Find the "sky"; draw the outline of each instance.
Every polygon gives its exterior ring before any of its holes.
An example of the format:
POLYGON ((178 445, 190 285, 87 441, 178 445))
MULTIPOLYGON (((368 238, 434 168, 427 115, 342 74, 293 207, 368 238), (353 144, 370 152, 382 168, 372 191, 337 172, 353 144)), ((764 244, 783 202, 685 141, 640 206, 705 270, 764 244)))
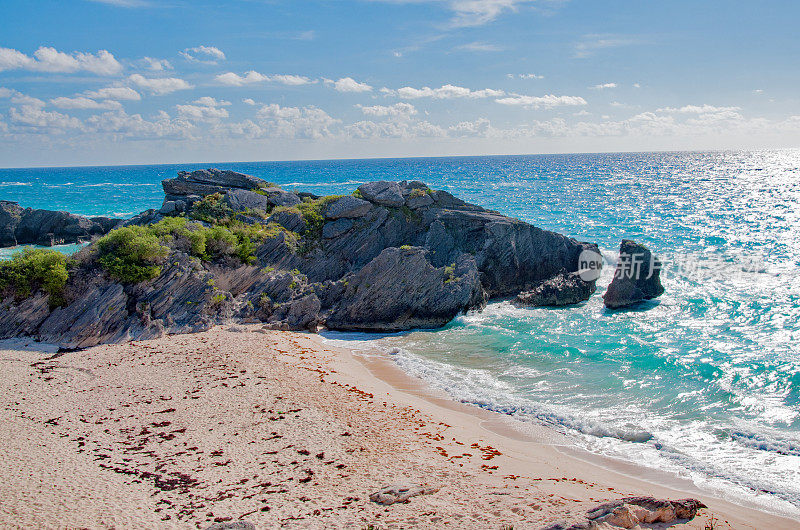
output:
POLYGON ((800 38, 797 31, 800 4, 792 1, 684 0, 304 0, 4 0, 0 20, 0 167, 15 167, 459 155, 800 147, 800 38))

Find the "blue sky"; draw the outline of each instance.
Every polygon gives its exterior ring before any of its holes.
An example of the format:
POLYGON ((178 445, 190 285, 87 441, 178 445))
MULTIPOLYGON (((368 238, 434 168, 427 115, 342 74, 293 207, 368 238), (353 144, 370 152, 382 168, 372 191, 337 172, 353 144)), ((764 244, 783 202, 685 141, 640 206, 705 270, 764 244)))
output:
POLYGON ((245 0, 222 2, 175 0, 4 0, 0 44, 0 167, 20 166, 521 153, 784 147, 800 147, 800 41, 796 29, 800 6, 790 1, 461 0, 245 0))

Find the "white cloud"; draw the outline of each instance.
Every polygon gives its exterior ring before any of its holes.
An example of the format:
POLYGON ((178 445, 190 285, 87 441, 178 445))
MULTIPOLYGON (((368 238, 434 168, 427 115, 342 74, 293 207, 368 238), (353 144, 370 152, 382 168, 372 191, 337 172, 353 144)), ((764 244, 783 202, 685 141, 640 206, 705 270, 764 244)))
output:
POLYGON ((401 102, 388 106, 374 105, 376 106, 363 106, 359 104, 355 106, 360 109, 362 113, 368 116, 383 117, 409 117, 417 114, 417 109, 411 104, 403 102, 401 102))
POLYGON ((15 90, 2 87, 0 87, 0 98, 10 98, 13 104, 22 105, 27 105, 37 107, 43 107, 47 105, 43 100, 26 95, 15 90))
POLYGON ((466 27, 482 25, 490 22, 494 20, 503 13, 507 11, 516 11, 519 5, 533 2, 534 0, 449 0, 450 8, 456 13, 450 24, 455 27, 466 27))
POLYGON ((96 99, 105 99, 133 101, 141 100, 141 95, 135 90, 129 87, 106 87, 92 91, 85 91, 84 95, 89 98, 96 99))
POLYGON ((226 109, 214 106, 198 105, 176 105, 179 116, 186 119, 202 121, 213 120, 217 120, 228 117, 229 113, 226 109))
POLYGON ((333 128, 342 121, 333 118, 324 111, 315 106, 297 107, 282 107, 276 103, 261 107, 256 114, 261 136, 295 138, 317 139, 334 136, 333 128))
POLYGON ((47 105, 43 100, 33 97, 17 92, 15 92, 11 97, 12 103, 20 105, 25 105, 37 107, 43 107, 47 105))
POLYGON ((740 107, 733 106, 727 107, 719 107, 705 104, 700 106, 694 105, 687 105, 679 108, 673 107, 668 107, 658 108, 656 112, 689 114, 699 114, 716 113, 730 111, 736 111, 740 110, 740 107))
POLYGON ((491 22, 506 12, 516 12, 520 6, 533 3, 538 0, 372 0, 377 1, 406 4, 417 3, 430 3, 445 4, 454 14, 448 25, 454 28, 479 26, 491 22))
POLYGON ((107 133, 128 138, 144 139, 161 138, 190 138, 195 127, 192 122, 184 119, 173 119, 165 111, 160 111, 150 120, 144 118, 139 114, 129 115, 123 110, 118 110, 89 117, 86 121, 86 125, 90 130, 100 133, 107 133))
POLYGON ((220 61, 224 61, 226 58, 225 54, 219 49, 213 46, 206 46, 202 45, 196 47, 188 48, 179 53, 187 60, 193 62, 197 62, 207 64, 216 64, 220 61))
POLYGON ((214 97, 205 96, 192 101, 193 104, 211 107, 228 106, 232 105, 230 101, 222 100, 216 100, 214 97))
POLYGON ((83 96, 73 97, 74 98, 64 97, 58 97, 50 100, 50 103, 56 107, 64 109, 97 110, 110 110, 122 108, 122 106, 117 100, 107 100, 100 102, 83 96))
POLYGON ((324 79, 325 84, 331 86, 336 90, 340 92, 352 92, 359 93, 372 91, 373 87, 365 83, 356 82, 352 77, 346 77, 335 81, 331 79, 324 79))
POLYGON ((638 89, 642 87, 641 86, 640 83, 635 83, 631 86, 638 89))
POLYGON ((32 105, 23 105, 19 108, 13 107, 9 109, 9 116, 12 125, 42 129, 46 129, 42 132, 52 132, 57 134, 66 130, 82 129, 82 125, 81 121, 74 117, 62 113, 45 111, 38 106, 32 105))
POLYGON ((123 69, 121 64, 116 60, 112 54, 105 50, 100 50, 96 54, 77 52, 70 54, 59 51, 51 47, 39 47, 31 57, 17 50, 8 48, 0 48, 0 70, 23 69, 34 71, 62 73, 72 73, 80 71, 85 71, 99 75, 110 76, 120 74, 123 69))
POLYGON ((505 105, 516 105, 534 109, 545 108, 552 108, 558 106, 580 106, 588 104, 582 97, 576 96, 558 96, 550 94, 543 96, 529 96, 515 95, 508 97, 494 100, 498 103, 505 105))
POLYGON ((290 86, 299 86, 314 83, 315 81, 303 76, 287 74, 282 74, 270 76, 251 70, 242 75, 231 72, 220 74, 215 77, 216 81, 222 84, 230 86, 242 86, 247 84, 251 84, 271 81, 290 86))
POLYGON ((174 69, 168 60, 164 59, 159 59, 148 57, 143 57, 142 61, 150 71, 162 71, 174 69))
POLYGON ((178 78, 147 78, 139 74, 133 74, 128 78, 131 82, 144 89, 148 90, 154 94, 161 95, 168 94, 180 90, 190 89, 194 87, 182 79, 178 78))
POLYGON ((544 76, 531 73, 527 74, 519 74, 519 78, 522 79, 537 80, 544 79, 544 76))
POLYGON ((448 84, 438 88, 423 87, 421 88, 405 87, 395 90, 385 88, 381 89, 382 93, 389 95, 397 96, 404 99, 415 99, 428 97, 438 99, 473 98, 501 97, 505 95, 505 91, 492 89, 472 90, 468 88, 448 84))
POLYGON ((617 87, 617 83, 603 83, 605 84, 600 84, 594 85, 590 87, 589 88, 593 90, 597 90, 612 89, 617 87))
POLYGON ((269 78, 269 80, 290 86, 299 86, 313 83, 314 82, 310 79, 304 76, 280 74, 282 75, 274 75, 269 78))
POLYGON ((268 76, 252 70, 247 72, 243 77, 233 72, 229 72, 215 76, 216 81, 222 84, 230 86, 239 86, 267 81, 271 78, 268 76))
POLYGON ((242 102, 248 105, 253 106, 257 105, 257 104, 253 99, 249 98, 246 98, 242 100, 242 102))
POLYGON ((353 123, 344 128, 345 133, 348 137, 356 139, 393 138, 409 139, 414 138, 447 137, 447 131, 441 127, 425 121, 391 120, 378 122, 366 120, 353 123))

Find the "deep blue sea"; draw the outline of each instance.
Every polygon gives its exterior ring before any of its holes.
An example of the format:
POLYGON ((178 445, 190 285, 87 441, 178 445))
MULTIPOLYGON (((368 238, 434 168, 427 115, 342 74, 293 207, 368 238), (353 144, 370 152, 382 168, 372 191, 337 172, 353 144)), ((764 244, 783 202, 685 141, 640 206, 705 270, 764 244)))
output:
POLYGON ((443 330, 415 332, 381 339, 381 345, 401 348, 393 358, 402 367, 452 394, 455 398, 562 430, 588 450, 676 473, 729 497, 751 499, 778 511, 800 514, 800 150, 783 151, 560 155, 248 163, 32 169, 0 169, 0 199, 16 200, 25 206, 66 210, 80 214, 126 216, 162 204, 160 181, 180 171, 212 166, 244 172, 293 188, 307 189, 319 194, 351 192, 362 181, 417 179, 473 202, 575 238, 599 243, 610 264, 598 282, 598 293, 584 305, 562 309, 519 309, 506 302, 491 303, 485 311, 461 316, 443 330), (611 278, 616 251, 623 237, 646 243, 667 265, 662 277, 667 292, 659 300, 628 311, 606 312, 599 298, 611 278))

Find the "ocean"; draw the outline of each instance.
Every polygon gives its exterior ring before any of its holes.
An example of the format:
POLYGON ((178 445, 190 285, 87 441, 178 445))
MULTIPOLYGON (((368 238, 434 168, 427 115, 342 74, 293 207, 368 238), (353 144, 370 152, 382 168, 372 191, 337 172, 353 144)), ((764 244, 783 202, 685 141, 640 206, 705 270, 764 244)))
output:
POLYGON ((62 209, 81 214, 125 217, 162 204, 161 180, 183 170, 214 166, 248 173, 282 185, 322 194, 350 192, 364 181, 418 179, 470 201, 578 239, 598 243, 608 263, 598 283, 598 292, 586 303, 562 309, 516 308, 506 301, 493 302, 483 311, 463 315, 442 329, 384 336, 379 341, 399 366, 451 394, 456 399, 509 415, 522 422, 543 423, 563 432, 588 451, 675 473, 729 498, 755 502, 770 510, 799 516, 800 507, 800 150, 470 157, 18 169, 0 169, 0 198, 39 208, 62 209), (616 250, 624 237, 648 245, 665 263, 662 280, 667 292, 659 299, 626 311, 605 311, 600 297, 611 279, 616 250))

